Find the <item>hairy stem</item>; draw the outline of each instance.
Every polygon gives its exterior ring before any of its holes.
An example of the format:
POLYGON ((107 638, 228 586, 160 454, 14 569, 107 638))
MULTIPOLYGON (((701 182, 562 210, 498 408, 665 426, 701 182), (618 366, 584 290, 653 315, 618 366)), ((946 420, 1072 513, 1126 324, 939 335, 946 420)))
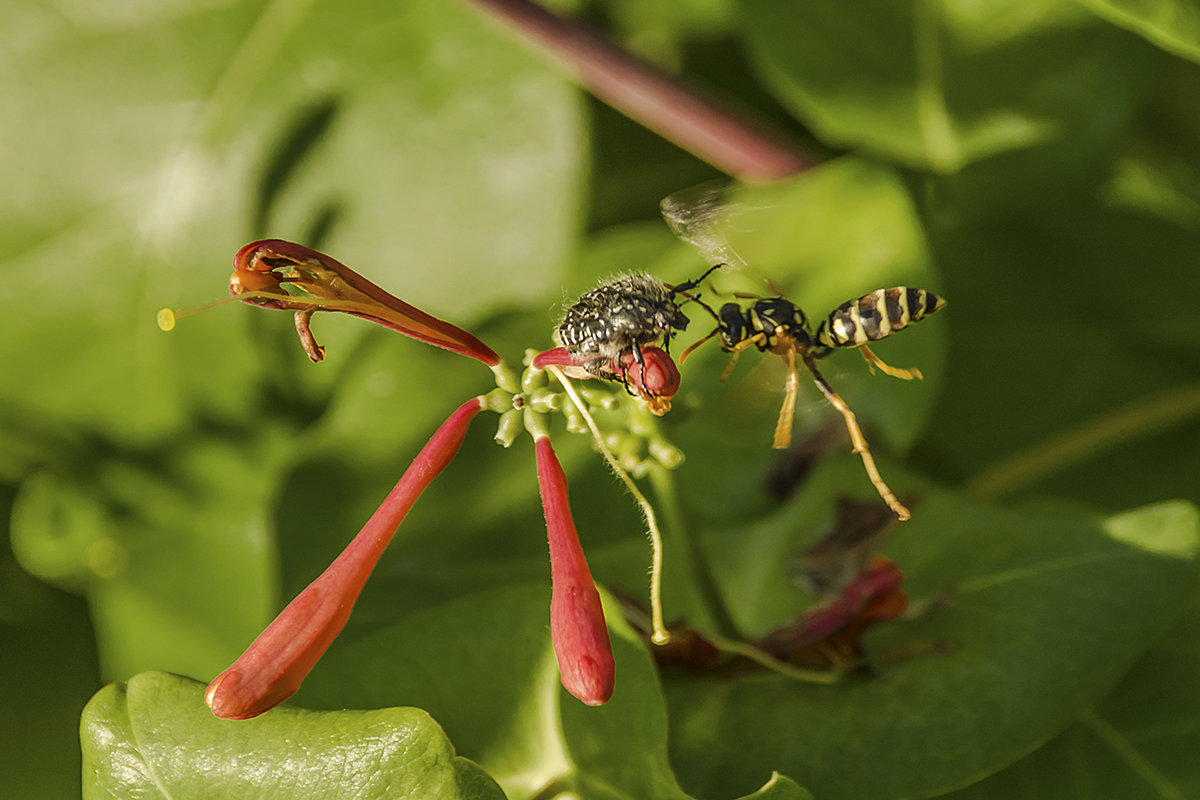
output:
POLYGON ((648 471, 648 476, 667 522, 667 528, 691 574, 692 581, 719 634, 727 639, 741 639, 741 635, 726 605, 714 578, 712 569, 696 536, 692 526, 688 524, 678 493, 674 473, 662 466, 652 466, 648 471))

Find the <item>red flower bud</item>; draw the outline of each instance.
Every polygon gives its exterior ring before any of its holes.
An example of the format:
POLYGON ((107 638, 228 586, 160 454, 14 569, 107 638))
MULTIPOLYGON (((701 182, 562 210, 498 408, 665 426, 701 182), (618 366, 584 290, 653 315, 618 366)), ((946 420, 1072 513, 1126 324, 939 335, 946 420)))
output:
POLYGON ((210 683, 204 698, 216 717, 241 720, 259 715, 290 697, 344 626, 358 595, 396 530, 421 493, 451 461, 461 445, 471 419, 483 408, 479 398, 474 398, 458 408, 434 434, 381 505, 336 560, 277 616, 235 663, 210 683))
POLYGON ((587 705, 602 705, 612 696, 616 669, 600 598, 587 565, 570 512, 565 475, 547 437, 536 438, 535 447, 539 484, 547 527, 552 574, 551 633, 563 685, 569 692, 587 705))
POLYGON ((565 373, 570 377, 583 379, 598 377, 622 382, 646 402, 652 413, 661 416, 671 408, 670 400, 678 391, 681 379, 677 366, 667 352, 655 346, 642 346, 640 350, 644 367, 638 361, 632 350, 624 352, 619 361, 610 362, 592 374, 584 369, 584 362, 577 361, 562 347, 554 348, 538 354, 532 361, 532 366, 541 370, 551 365, 565 367, 565 373))
POLYGON ((632 351, 623 354, 620 365, 627 381, 646 402, 650 411, 660 417, 672 407, 670 400, 679 389, 681 377, 676 365, 668 353, 656 347, 643 347, 641 351, 643 364, 639 364, 632 351))

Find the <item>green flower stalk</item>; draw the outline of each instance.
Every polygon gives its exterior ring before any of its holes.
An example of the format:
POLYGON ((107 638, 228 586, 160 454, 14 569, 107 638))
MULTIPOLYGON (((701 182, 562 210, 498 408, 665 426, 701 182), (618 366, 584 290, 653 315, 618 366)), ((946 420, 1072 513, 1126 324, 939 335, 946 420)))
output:
MULTIPOLYGON (((238 250, 230 283, 232 299, 260 307, 294 311, 296 328, 306 354, 316 363, 326 355, 308 325, 317 311, 337 311, 373 321, 421 341, 477 360, 492 368, 498 388, 462 404, 434 434, 375 513, 329 568, 302 591, 230 666, 212 681, 204 697, 216 717, 245 720, 263 713, 292 696, 345 625, 358 596, 403 519, 423 491, 457 454, 471 420, 484 408, 502 415, 496 439, 507 447, 524 429, 534 437, 540 492, 546 519, 552 572, 551 633, 564 687, 587 705, 601 705, 611 697, 614 686, 614 661, 599 594, 587 565, 569 509, 566 478, 550 444, 544 414, 560 412, 567 416, 569 430, 574 415, 589 415, 563 372, 583 379, 601 377, 619 381, 654 414, 664 414, 680 385, 679 371, 669 354, 649 343, 641 348, 641 360, 625 352, 594 374, 580 368, 562 348, 528 356, 529 368, 520 380, 490 347, 468 332, 405 303, 330 257, 298 244, 272 239, 253 242, 238 250), (569 403, 547 385, 545 369, 554 374, 572 399, 569 403)), ((172 329, 175 319, 191 313, 164 310, 158 315, 161 328, 172 329)), ((592 422, 589 427, 607 458, 612 459, 592 422)), ((660 446, 657 451, 678 461, 677 452, 660 446)), ((609 406, 619 406, 615 397, 604 395, 609 406)), ((656 548, 656 576, 661 571, 656 548)))

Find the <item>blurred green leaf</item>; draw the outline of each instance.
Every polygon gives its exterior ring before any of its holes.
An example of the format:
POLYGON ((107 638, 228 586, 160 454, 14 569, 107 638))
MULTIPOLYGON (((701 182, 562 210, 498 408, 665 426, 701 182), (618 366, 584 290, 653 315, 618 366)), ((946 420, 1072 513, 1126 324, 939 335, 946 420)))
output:
POLYGON ((1135 40, 1088 14, 1074 2, 1034 0, 1001 4, 886 2, 848 5, 832 0, 807 4, 795 12, 776 0, 745 0, 746 32, 764 79, 783 105, 828 142, 852 149, 864 148, 904 165, 935 172, 954 172, 969 163, 1009 150, 1027 148, 1056 139, 1088 141, 1099 135, 1109 138, 1130 109, 1142 84, 1147 55, 1135 40))
MULTIPOLYGON (((48 800, 78 798, 80 758, 77 731, 78 714, 99 683, 94 634, 85 602, 40 583, 20 568, 4 542, 0 541, 0 651, 4 654, 0 661, 0 718, 6 723, 0 727, 0 795, 48 800)), ((12 499, 10 490, 0 487, 0 510, 7 511, 12 499)), ((8 527, 0 521, 0 532, 8 527)))
POLYGON ((1200 5, 1193 0, 1079 0, 1082 4, 1112 23, 1135 32, 1167 51, 1194 61, 1200 61, 1200 5))
POLYGON ((480 800, 505 797, 498 787, 474 764, 456 755, 438 725, 418 708, 328 713, 282 709, 255 720, 232 722, 215 719, 203 703, 204 685, 164 673, 142 673, 125 684, 114 684, 100 691, 86 707, 81 725, 84 755, 84 798, 125 797, 167 798, 171 797, 374 798, 432 797, 480 800))
POLYGON ((1200 241, 1200 232, 1136 211, 1106 208, 1086 197, 1073 204, 981 218, 953 220, 939 231, 937 252, 952 305, 943 313, 950 347, 946 388, 933 414, 938 423, 928 430, 925 455, 948 480, 984 479, 1001 465, 1018 465, 1030 453, 1046 447, 1067 457, 1048 474, 1025 469, 1015 472, 1025 480, 1002 487, 1003 493, 1032 492, 1042 496, 1067 496, 1114 510, 1175 496, 1200 501, 1192 475, 1200 465, 1193 443, 1200 434, 1200 411, 1193 401, 1200 351, 1193 316, 1185 303, 1169 302, 1200 290, 1200 274, 1191 266, 1200 241), (1106 419, 1120 423, 1118 434, 1095 438, 1082 452, 1070 453, 1060 446, 1064 439, 1099 430, 1106 419), (1151 418, 1137 413, 1148 406, 1167 409, 1151 418))
POLYGON ((541 296, 553 285, 578 220, 579 130, 574 90, 526 52, 462 7, 428 0, 403 6, 363 0, 335 8, 314 4, 175 4, 152 15, 125 16, 114 5, 68 4, 59 16, 18 3, 0 13, 11 42, 0 88, 10 112, 26 119, 2 133, 0 165, 9 184, 0 233, 9 274, 0 302, 10 325, 0 351, 9 375, 0 398, 57 418, 104 426, 120 436, 145 439, 184 422, 189 408, 234 416, 262 361, 280 358, 268 337, 261 349, 247 339, 228 309, 165 338, 153 326, 154 311, 161 305, 191 305, 223 293, 230 257, 246 239, 270 234, 321 245, 406 300, 464 323, 503 304, 541 296), (471 278, 483 266, 510 279, 481 283, 471 278), (28 303, 30 297, 54 297, 54 303, 28 303), (48 163, 55 164, 56 180, 45 179, 48 163))
POLYGON ((1046 796, 1121 800, 1138 796, 1196 797, 1200 782, 1194 757, 1194 732, 1200 721, 1200 692, 1193 677, 1200 665, 1200 597, 1193 596, 1184 616, 1140 660, 1106 700, 1066 731, 1011 767, 975 785, 949 795, 954 800, 983 800, 1012 797, 1035 785, 1046 796))
POLYGON ((1120 208, 1133 208, 1151 216, 1174 221, 1184 228, 1195 229, 1200 221, 1200 169, 1191 157, 1200 142, 1200 106, 1195 102, 1200 96, 1200 75, 1191 63, 1172 59, 1156 81, 1154 91, 1146 100, 1145 108, 1112 169, 1104 189, 1105 200, 1120 208))
POLYGON ((24 483, 14 507, 12 540, 24 567, 39 577, 87 593, 98 634, 103 672, 109 677, 130 675, 146 664, 160 664, 195 674, 215 674, 270 617, 275 599, 274 548, 261 508, 273 494, 278 452, 265 446, 257 452, 214 436, 196 440, 165 458, 112 455, 81 476, 36 475, 24 483))
MULTIPOLYGON (((403 618, 352 641, 338 641, 304 685, 294 702, 324 708, 418 704, 437 718, 459 750, 493 774, 511 798, 529 798, 554 785, 590 798, 684 798, 667 759, 665 710, 654 666, 642 643, 622 621, 617 604, 605 603, 617 665, 618 693, 601 708, 586 707, 562 690, 548 632, 549 588, 547 581, 478 592, 435 608, 404 614, 403 618)), ((769 771, 758 783, 768 782, 753 797, 804 798, 808 795, 786 777, 768 781, 769 771)))

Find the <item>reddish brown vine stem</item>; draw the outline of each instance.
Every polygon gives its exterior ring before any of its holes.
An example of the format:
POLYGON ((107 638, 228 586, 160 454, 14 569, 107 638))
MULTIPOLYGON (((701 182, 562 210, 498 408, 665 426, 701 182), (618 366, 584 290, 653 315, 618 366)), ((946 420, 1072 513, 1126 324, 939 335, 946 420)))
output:
POLYGON ((527 0, 470 0, 475 4, 518 30, 571 69, 584 87, 599 99, 659 135, 733 177, 745 180, 772 180, 796 175, 816 163, 761 124, 752 122, 610 42, 576 21, 558 16, 527 0))

